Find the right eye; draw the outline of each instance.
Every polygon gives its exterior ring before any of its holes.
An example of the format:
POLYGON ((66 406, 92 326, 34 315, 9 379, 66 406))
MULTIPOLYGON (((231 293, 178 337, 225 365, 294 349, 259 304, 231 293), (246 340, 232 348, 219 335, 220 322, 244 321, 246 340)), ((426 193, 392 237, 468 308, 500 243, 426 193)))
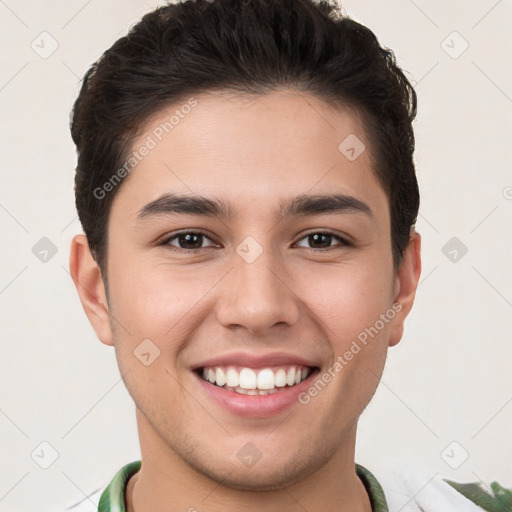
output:
MULTIPOLYGON (((175 233, 163 240, 159 245, 164 246, 171 246, 171 250, 179 252, 186 251, 184 252, 197 251, 206 248, 202 246, 202 242, 206 239, 212 241, 204 232, 198 231, 180 231, 182 232, 175 233), (177 246, 172 243, 175 239, 179 245, 177 246)), ((213 242, 210 246, 216 246, 213 242)))

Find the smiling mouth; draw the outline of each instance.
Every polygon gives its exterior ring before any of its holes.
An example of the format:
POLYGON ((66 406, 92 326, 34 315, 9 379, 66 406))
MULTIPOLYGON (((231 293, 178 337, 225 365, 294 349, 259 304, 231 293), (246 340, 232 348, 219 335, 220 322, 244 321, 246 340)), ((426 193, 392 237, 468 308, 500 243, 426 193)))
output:
POLYGON ((248 395, 267 395, 277 393, 295 386, 320 371, 318 367, 312 367, 297 365, 284 365, 276 367, 269 367, 257 369, 247 367, 227 366, 218 366, 198 368, 194 370, 197 375, 208 383, 232 392, 248 395))

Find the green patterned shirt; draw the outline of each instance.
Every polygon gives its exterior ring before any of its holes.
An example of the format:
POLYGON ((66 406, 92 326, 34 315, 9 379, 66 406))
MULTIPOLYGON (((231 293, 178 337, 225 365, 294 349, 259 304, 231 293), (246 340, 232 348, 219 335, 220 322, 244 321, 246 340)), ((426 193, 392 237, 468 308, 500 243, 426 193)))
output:
MULTIPOLYGON (((111 482, 102 494, 98 508, 98 512, 126 512, 125 503, 125 493, 127 484, 129 480, 141 467, 141 461, 136 461, 126 465, 116 474, 111 482)), ((383 490, 379 483, 372 473, 362 466, 356 463, 356 473, 362 481, 368 493, 372 507, 372 512, 389 512, 383 490)))
MULTIPOLYGON (((486 492, 479 484, 473 483, 462 484, 445 479, 446 487, 454 489, 464 497, 478 508, 475 509, 490 512, 512 512, 512 490, 504 488, 496 482, 491 483, 490 487, 493 494, 486 492)), ((126 512, 125 497, 128 480, 141 468, 141 461, 134 461, 121 468, 101 495, 98 507, 98 512, 126 512)), ((356 473, 361 480, 369 496, 373 512, 389 512, 388 503, 383 488, 375 476, 367 469, 359 464, 355 464, 356 473)), ((420 507, 413 510, 425 510, 420 507)), ((444 512, 435 508, 435 512, 444 512)))

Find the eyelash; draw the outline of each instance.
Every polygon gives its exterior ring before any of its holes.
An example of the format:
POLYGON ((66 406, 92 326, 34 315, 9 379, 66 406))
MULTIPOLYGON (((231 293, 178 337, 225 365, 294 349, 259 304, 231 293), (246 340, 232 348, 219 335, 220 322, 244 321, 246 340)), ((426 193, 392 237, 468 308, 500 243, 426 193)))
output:
MULTIPOLYGON (((195 253, 209 248, 207 247, 203 247, 195 249, 186 249, 173 246, 169 243, 173 240, 176 239, 180 236, 190 234, 199 235, 203 236, 214 243, 205 231, 197 230, 193 231, 187 230, 175 233, 161 241, 158 245, 163 246, 168 246, 173 252, 186 253, 195 253)), ((340 246, 352 247, 353 245, 345 239, 333 232, 327 230, 325 231, 314 231, 307 233, 300 238, 298 242, 315 234, 319 234, 331 236, 339 241, 340 244, 320 249, 301 247, 311 251, 318 252, 324 252, 330 249, 340 246)))

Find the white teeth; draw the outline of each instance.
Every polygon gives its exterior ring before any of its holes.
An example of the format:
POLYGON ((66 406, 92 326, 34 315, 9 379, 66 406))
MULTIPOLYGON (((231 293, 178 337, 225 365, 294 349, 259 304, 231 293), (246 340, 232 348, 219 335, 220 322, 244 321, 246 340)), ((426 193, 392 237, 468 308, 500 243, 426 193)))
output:
POLYGON ((228 368, 226 375, 226 384, 230 387, 238 387, 239 385, 239 375, 237 371, 232 368, 228 368))
POLYGON ((223 386, 225 383, 226 385, 226 377, 223 370, 222 369, 217 367, 215 370, 215 378, 216 384, 219 386, 223 386))
POLYGON ((283 368, 265 368, 258 370, 254 370, 250 368, 244 367, 237 371, 237 368, 232 366, 225 367, 217 367, 203 368, 202 377, 207 381, 220 387, 244 394, 255 395, 262 395, 271 394, 279 391, 286 386, 293 386, 305 380, 311 372, 311 368, 299 366, 291 366, 287 369, 283 368))
POLYGON ((248 368, 243 368, 240 373, 239 380, 240 381, 239 385, 240 387, 248 390, 252 389, 256 389, 257 385, 257 378, 256 374, 252 369, 248 368))
POLYGON ((274 381, 274 373, 269 369, 264 369, 259 372, 257 379, 257 385, 258 389, 263 390, 267 390, 275 388, 274 381))
MULTIPOLYGON (((286 386, 286 374, 285 370, 281 368, 275 374, 275 387, 282 387, 286 386)), ((262 388, 259 385, 260 389, 262 388)))
POLYGON ((295 383, 295 368, 293 367, 289 369, 287 376, 286 382, 288 386, 293 386, 295 383))

